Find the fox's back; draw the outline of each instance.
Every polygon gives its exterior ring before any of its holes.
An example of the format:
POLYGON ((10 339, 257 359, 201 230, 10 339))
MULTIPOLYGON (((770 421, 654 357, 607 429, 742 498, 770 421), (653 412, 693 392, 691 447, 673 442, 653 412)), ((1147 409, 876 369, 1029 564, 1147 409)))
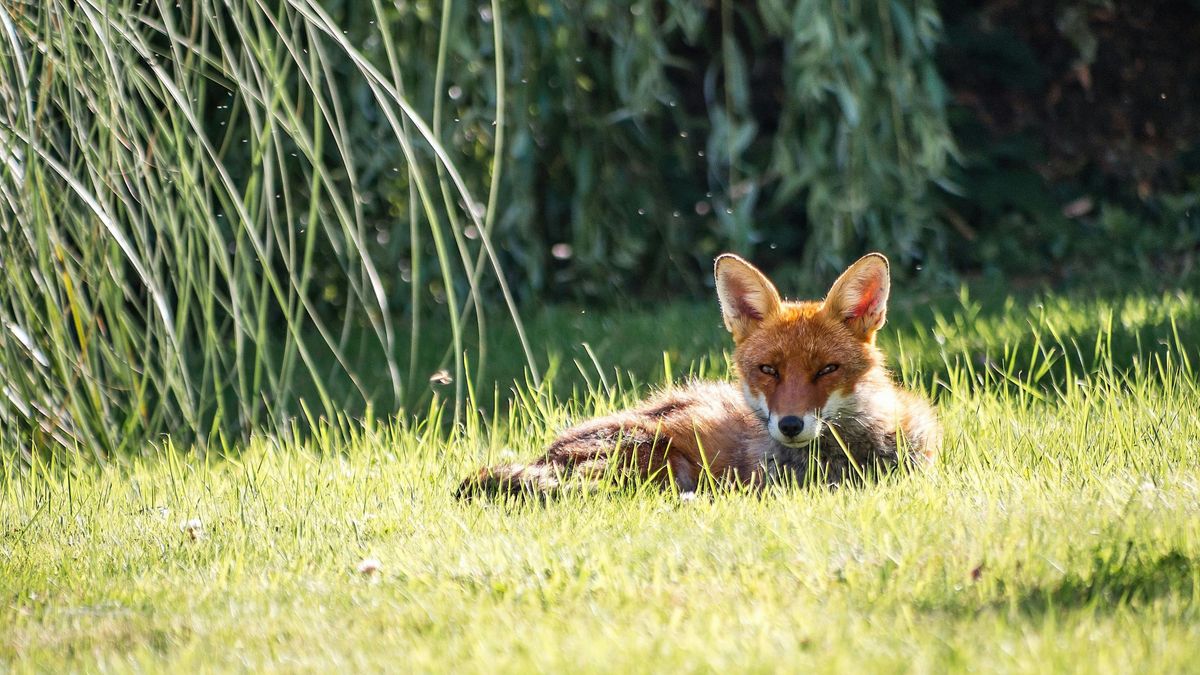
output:
POLYGON ((683 454, 698 469, 718 475, 729 474, 741 481, 749 480, 760 469, 766 447, 770 445, 770 438, 762 421, 746 405, 740 388, 731 382, 692 380, 664 390, 650 397, 641 405, 629 411, 639 425, 653 427, 658 434, 671 439, 672 450, 683 454))

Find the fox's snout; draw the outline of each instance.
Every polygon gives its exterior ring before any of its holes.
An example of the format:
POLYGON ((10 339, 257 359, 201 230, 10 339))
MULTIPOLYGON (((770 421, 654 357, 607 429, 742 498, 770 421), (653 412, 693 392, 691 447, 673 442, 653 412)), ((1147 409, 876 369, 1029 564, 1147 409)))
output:
POLYGON ((805 425, 803 418, 794 415, 790 415, 780 419, 777 424, 778 428, 783 435, 790 438, 797 436, 803 431, 805 425))
POLYGON ((768 431, 775 440, 785 445, 792 446, 806 445, 819 435, 822 423, 815 411, 800 415, 796 414, 781 415, 771 412, 768 417, 768 431))
POLYGON ((819 434, 821 421, 814 413, 803 415, 791 415, 779 416, 772 414, 768 422, 769 431, 774 438, 781 443, 791 446, 807 444, 813 440, 819 434))

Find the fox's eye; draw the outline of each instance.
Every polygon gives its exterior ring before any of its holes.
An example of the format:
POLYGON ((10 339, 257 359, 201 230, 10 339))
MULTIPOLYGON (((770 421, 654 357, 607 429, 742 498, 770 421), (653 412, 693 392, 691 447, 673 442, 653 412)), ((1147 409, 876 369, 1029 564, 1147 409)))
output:
POLYGON ((778 378, 778 371, 771 365, 764 364, 759 366, 759 370, 765 374, 772 377, 778 378))
POLYGON ((837 370, 839 366, 838 364, 828 364, 819 370, 816 374, 816 378, 819 378, 825 375, 827 375, 837 370))

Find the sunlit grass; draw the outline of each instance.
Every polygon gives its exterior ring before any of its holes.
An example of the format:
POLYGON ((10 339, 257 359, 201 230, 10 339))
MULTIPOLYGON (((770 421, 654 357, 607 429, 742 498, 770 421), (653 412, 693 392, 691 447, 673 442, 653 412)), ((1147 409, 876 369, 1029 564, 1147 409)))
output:
POLYGON ((599 496, 573 494, 546 504, 460 504, 450 494, 463 473, 489 458, 532 455, 570 419, 624 405, 666 370, 679 377, 699 358, 709 375, 723 375, 722 336, 713 307, 673 306, 655 312, 597 316, 556 308, 530 323, 560 364, 542 388, 477 396, 488 413, 456 429, 441 424, 436 409, 427 425, 341 419, 311 436, 258 436, 249 446, 200 455, 166 443, 127 464, 8 466, 0 487, 0 666, 45 670, 119 668, 373 669, 498 671, 695 671, 700 670, 1177 672, 1191 669, 1200 653, 1200 624, 1195 601, 1200 581, 1200 406, 1195 369, 1196 302, 1191 295, 1166 294, 1102 301, 1047 295, 1033 302, 975 304, 969 297, 895 313, 885 340, 894 355, 903 343, 902 378, 935 386, 948 446, 932 471, 856 489, 708 495, 689 502, 655 491, 599 496), (615 361, 633 373, 598 373, 583 339, 604 371, 615 361), (366 558, 380 561, 377 574, 357 571, 366 558))

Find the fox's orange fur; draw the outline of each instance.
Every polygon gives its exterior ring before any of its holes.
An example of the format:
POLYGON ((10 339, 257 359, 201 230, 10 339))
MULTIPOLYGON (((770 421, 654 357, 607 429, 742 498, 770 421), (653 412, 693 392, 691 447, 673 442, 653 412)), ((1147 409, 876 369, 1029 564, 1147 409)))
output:
POLYGON ((877 253, 863 257, 841 275, 823 301, 784 302, 767 277, 741 258, 727 253, 715 261, 716 284, 724 321, 735 342, 733 359, 740 383, 695 381, 662 391, 637 407, 575 426, 558 437, 543 456, 531 463, 487 467, 464 481, 458 494, 552 492, 569 480, 594 480, 613 473, 672 485, 683 493, 695 490, 705 472, 726 483, 760 487, 773 480, 837 482, 895 467, 901 462, 922 463, 933 460, 940 448, 940 428, 931 406, 920 397, 897 386, 886 371, 883 356, 875 344, 876 331, 884 324, 890 285, 887 259, 877 253))

